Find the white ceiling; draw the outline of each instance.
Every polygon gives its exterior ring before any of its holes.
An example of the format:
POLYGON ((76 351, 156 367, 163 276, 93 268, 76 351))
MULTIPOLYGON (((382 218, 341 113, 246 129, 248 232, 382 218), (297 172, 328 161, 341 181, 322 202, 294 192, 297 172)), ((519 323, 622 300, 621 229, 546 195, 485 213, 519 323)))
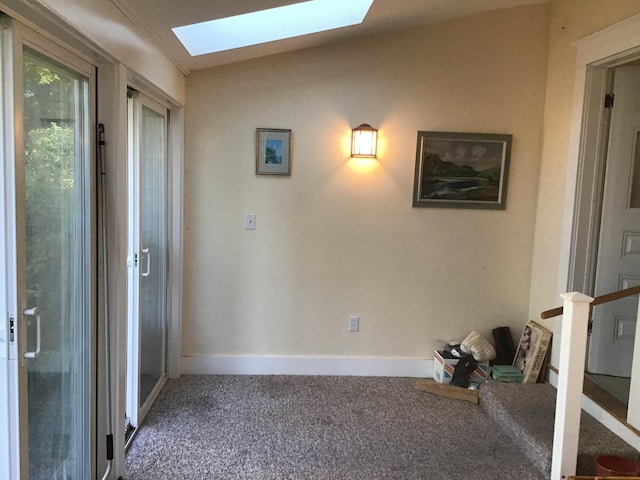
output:
POLYGON ((186 74, 191 71, 318 45, 385 31, 397 30, 498 9, 530 4, 543 3, 549 0, 375 0, 363 23, 359 25, 223 52, 191 57, 170 29, 174 27, 262 10, 299 2, 301 0, 111 0, 186 74))

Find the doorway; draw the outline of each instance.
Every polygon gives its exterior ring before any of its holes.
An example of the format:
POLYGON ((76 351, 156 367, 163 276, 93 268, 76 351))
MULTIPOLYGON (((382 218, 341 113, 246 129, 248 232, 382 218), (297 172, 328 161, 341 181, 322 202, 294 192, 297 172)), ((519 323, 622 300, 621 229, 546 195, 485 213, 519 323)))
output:
MULTIPOLYGON (((595 296, 640 285, 640 115, 638 91, 640 91, 640 62, 635 61, 611 68, 607 73, 610 93, 606 95, 606 112, 608 131, 601 134, 608 137, 600 203, 599 231, 593 278, 593 292, 595 296)), ((618 301, 594 307, 592 313, 586 370, 589 378, 623 404, 628 405, 637 318, 638 298, 630 297, 618 301)))
MULTIPOLYGON (((613 91, 609 101, 611 116, 601 211, 600 230, 594 282, 594 295, 598 296, 607 293, 640 285, 640 95, 640 63, 630 63, 613 68, 613 91)), ((592 314, 592 327, 589 342, 587 369, 592 374, 630 379, 637 318, 638 298, 630 297, 594 307, 592 314)))
MULTIPOLYGON (((596 296, 635 286, 640 284, 640 165, 640 126, 640 63, 631 57, 610 65, 588 68, 588 75, 591 82, 585 106, 584 136, 582 176, 579 180, 575 219, 574 246, 571 257, 572 267, 568 290, 586 292, 596 296)), ((638 297, 632 297, 592 308, 586 368, 586 376, 624 405, 628 405, 637 321, 638 297)))
POLYGON ((167 284, 168 262, 167 208, 168 202, 168 150, 167 146, 168 116, 166 107, 139 92, 131 90, 128 96, 129 228, 129 259, 128 316, 126 413, 127 431, 132 432, 140 425, 167 378, 167 284))

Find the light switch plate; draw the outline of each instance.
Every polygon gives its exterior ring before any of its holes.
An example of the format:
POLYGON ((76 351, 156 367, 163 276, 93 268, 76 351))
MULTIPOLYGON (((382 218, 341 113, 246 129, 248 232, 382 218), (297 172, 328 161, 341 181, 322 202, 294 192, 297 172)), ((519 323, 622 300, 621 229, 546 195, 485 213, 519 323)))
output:
POLYGON ((248 230, 255 230, 256 219, 256 215, 254 214, 246 214, 245 217, 245 229, 248 230))

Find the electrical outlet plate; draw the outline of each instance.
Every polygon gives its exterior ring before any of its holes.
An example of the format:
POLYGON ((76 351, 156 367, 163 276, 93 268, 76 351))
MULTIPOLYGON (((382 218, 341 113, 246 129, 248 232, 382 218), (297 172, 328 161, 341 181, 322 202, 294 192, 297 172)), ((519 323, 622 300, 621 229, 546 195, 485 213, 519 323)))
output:
POLYGON ((359 330, 359 317, 357 316, 351 316, 349 317, 348 330, 351 332, 358 332, 359 330))

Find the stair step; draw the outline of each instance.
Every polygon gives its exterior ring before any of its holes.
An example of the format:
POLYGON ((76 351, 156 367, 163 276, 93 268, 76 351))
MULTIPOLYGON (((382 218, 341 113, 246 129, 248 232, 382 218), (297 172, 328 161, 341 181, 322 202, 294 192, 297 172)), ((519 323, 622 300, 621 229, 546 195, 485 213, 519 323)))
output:
MULTIPOLYGON (((515 443, 519 445, 526 456, 548 479, 551 469, 556 393, 556 389, 549 384, 520 384, 488 382, 480 389, 480 404, 492 419, 498 423, 515 443)), ((595 460, 599 455, 608 454, 630 458, 640 463, 640 453, 588 414, 582 410, 578 454, 577 475, 593 475, 595 471, 595 460)))

